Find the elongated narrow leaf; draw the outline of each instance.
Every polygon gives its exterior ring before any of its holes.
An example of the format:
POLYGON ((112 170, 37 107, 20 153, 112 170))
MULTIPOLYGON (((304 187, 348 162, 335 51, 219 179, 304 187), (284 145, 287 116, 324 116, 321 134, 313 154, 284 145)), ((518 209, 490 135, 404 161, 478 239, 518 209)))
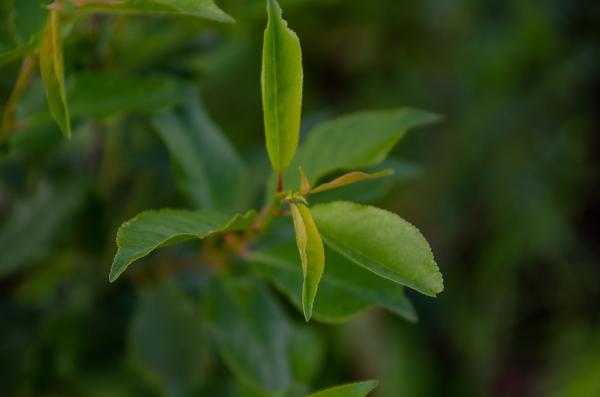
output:
POLYGON ((172 397, 181 397, 186 396, 201 383, 209 351, 208 334, 205 330, 193 303, 175 284, 168 282, 142 289, 140 298, 134 312, 129 330, 129 353, 137 369, 148 379, 159 386, 165 396, 172 397))
POLYGON ((254 278, 227 277, 222 279, 214 279, 204 291, 204 311, 208 325, 216 341, 220 354, 229 368, 242 383, 271 395, 276 395, 292 386, 289 351, 290 347, 290 339, 293 329, 282 309, 267 288, 254 278))
POLYGON ((213 0, 81 0, 79 9, 104 12, 128 13, 139 14, 149 13, 160 14, 167 14, 186 15, 205 18, 221 22, 234 22, 233 18, 227 14, 216 5, 213 0))
POLYGON ((299 40, 296 34, 288 28, 287 23, 282 17, 282 11, 276 0, 267 0, 268 23, 264 35, 264 41, 261 78, 265 129, 267 149, 273 169, 277 172, 283 172, 293 159, 298 144, 302 101, 302 86, 303 78, 301 49, 299 40))
POLYGON ((356 383, 339 386, 328 389, 311 394, 305 397, 365 397, 373 390, 377 387, 378 381, 371 380, 356 383))
POLYGON ((309 209, 305 204, 290 204, 294 225, 303 274, 302 301, 302 307, 306 321, 309 321, 312 315, 314 301, 317 293, 318 286, 324 270, 325 262, 323 243, 320 236, 309 209))
POLYGON ((23 57, 34 50, 34 43, 33 40, 28 42, 15 48, 9 49, 4 51, 0 51, 0 66, 4 65, 17 60, 23 57))
MULTIPOLYGON (((338 323, 346 321, 351 317, 364 311, 374 306, 380 306, 412 322, 417 321, 417 315, 410 301, 406 298, 403 288, 396 283, 381 277, 353 263, 326 246, 325 251, 327 262, 319 287, 319 292, 315 300, 313 312, 313 318, 321 322, 338 323)), ((260 275, 269 280, 301 310, 302 309, 301 290, 303 275, 299 264, 300 260, 294 243, 290 242, 261 250, 253 254, 252 267, 260 275)))
POLYGON ((332 248, 355 263, 383 277, 414 289, 426 295, 435 296, 443 290, 443 280, 428 243, 418 229, 395 214, 375 207, 340 201, 331 203, 318 205, 312 208, 313 215, 325 242, 332 248))
POLYGON ((62 43, 60 13, 54 10, 49 13, 45 29, 43 33, 40 50, 40 60, 41 74, 44 84, 49 107, 54 118, 64 135, 69 139, 71 135, 71 125, 65 87, 62 43))
POLYGON ((170 153, 176 182, 178 187, 194 206, 199 208, 224 211, 238 211, 248 204, 247 181, 245 167, 242 159, 226 137, 210 119, 196 94, 190 92, 186 97, 186 103, 179 108, 160 114, 154 118, 153 123, 170 153))
POLYGON ((110 281, 115 281, 126 269, 133 262, 149 254, 155 249, 180 242, 197 238, 202 239, 212 234, 228 231, 241 230, 251 225, 256 215, 254 211, 250 211, 244 214, 240 214, 230 217, 213 212, 164 209, 156 211, 145 211, 121 226, 117 234, 117 243, 118 249, 111 268, 110 281))
POLYGON ((358 172, 358 171, 345 174, 329 182, 322 184, 315 188, 310 191, 311 194, 315 194, 326 191, 331 190, 355 183, 374 179, 378 179, 387 176, 392 175, 393 171, 391 169, 387 169, 377 173, 370 174, 363 172, 358 172))
POLYGON ((347 115, 321 124, 309 133, 307 140, 301 145, 289 171, 284 174, 284 189, 294 189, 298 186, 299 177, 296 171, 301 165, 310 183, 314 184, 328 174, 345 170, 363 169, 377 165, 384 161, 391 150, 410 129, 429 124, 439 120, 438 116, 430 112, 407 108, 400 109, 362 112, 347 115))

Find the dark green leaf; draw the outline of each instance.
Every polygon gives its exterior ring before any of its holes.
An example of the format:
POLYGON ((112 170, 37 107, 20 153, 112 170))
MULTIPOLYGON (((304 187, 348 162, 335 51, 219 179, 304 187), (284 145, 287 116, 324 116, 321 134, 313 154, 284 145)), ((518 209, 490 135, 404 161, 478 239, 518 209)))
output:
POLYGON ((205 18, 221 22, 234 22, 233 18, 227 14, 216 5, 213 0, 84 0, 78 9, 106 12, 113 12, 139 14, 149 13, 160 14, 165 14, 186 15, 205 18))
POLYGON ((296 204, 290 203, 296 236, 296 240, 300 256, 303 274, 302 301, 302 307, 306 321, 309 321, 312 314, 314 301, 317 293, 318 286, 324 270, 325 262, 323 243, 308 207, 301 203, 296 204))
POLYGON ((161 114, 154 118, 154 124, 160 136, 168 148, 172 159, 176 182, 179 188, 194 206, 200 208, 233 211, 242 209, 248 201, 247 182, 244 163, 232 145, 207 115, 205 110, 195 94, 190 93, 187 97, 187 103, 179 109, 161 114))
POLYGON ((339 386, 313 393, 306 397, 365 397, 373 390, 377 387, 379 381, 365 381, 356 383, 339 386))
MULTIPOLYGON (((313 313, 314 318, 321 322, 336 323, 347 321, 351 317, 376 305, 381 306, 394 313, 410 321, 416 321, 417 317, 413 306, 405 296, 402 287, 393 282, 378 276, 349 261, 330 249, 325 248, 326 266, 319 287, 319 292, 315 301, 313 313)), ((263 250, 254 254, 252 260, 252 266, 260 275, 272 281, 279 290, 285 295, 301 310, 301 292, 302 274, 299 256, 296 247, 290 242, 263 250)))
POLYGON ((167 397, 180 397, 187 396, 192 389, 201 382, 208 350, 207 336, 200 322, 199 315, 195 313, 194 306, 175 284, 164 282, 159 285, 144 289, 132 318, 129 333, 129 350, 134 362, 149 381, 158 385, 167 397))
POLYGON ((331 203, 317 205, 312 208, 313 215, 325 242, 332 248, 355 263, 383 277, 412 288, 426 295, 435 296, 443 290, 443 280, 428 243, 418 229, 395 214, 375 207, 340 201, 331 203))
POLYGON ((147 255, 158 248, 197 238, 202 239, 212 234, 228 231, 242 230, 248 227, 253 223, 256 213, 252 211, 230 217, 214 212, 165 209, 156 211, 145 211, 121 226, 118 232, 116 241, 118 249, 111 268, 110 281, 115 281, 127 268, 133 262, 147 255))
POLYGON ((267 148, 273 169, 279 173, 284 171, 293 159, 298 144, 299 136, 302 101, 302 85, 303 81, 302 58, 300 42, 296 34, 288 28, 287 23, 282 17, 282 11, 276 0, 267 0, 268 23, 264 35, 264 40, 261 81, 262 85, 263 110, 267 148))
POLYGON ((41 0, 15 0, 11 16, 10 25, 12 31, 16 39, 17 43, 21 44, 38 39, 43 29, 48 13, 45 6, 49 2, 41 0))
POLYGON ((57 123, 66 137, 70 139, 71 133, 71 124, 65 88, 61 28, 61 14, 57 11, 53 10, 49 14, 45 29, 43 33, 40 50, 40 64, 42 79, 44 83, 48 104, 54 118, 57 123))
POLYGON ((205 311, 209 325, 213 333, 222 357, 230 369, 240 381, 254 388, 270 393, 282 392, 292 386, 289 359, 289 344, 292 329, 285 314, 266 287, 250 277, 242 279, 229 277, 225 279, 214 279, 205 292, 205 311))
POLYGON ((33 51, 34 46, 34 42, 30 41, 18 47, 4 51, 0 52, 0 66, 17 60, 23 57, 29 53, 33 51))

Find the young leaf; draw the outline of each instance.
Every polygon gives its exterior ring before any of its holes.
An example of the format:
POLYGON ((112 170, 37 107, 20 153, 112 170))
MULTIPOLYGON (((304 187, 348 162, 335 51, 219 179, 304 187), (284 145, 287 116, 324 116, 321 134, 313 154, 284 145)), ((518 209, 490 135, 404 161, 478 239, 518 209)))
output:
POLYGON ((292 386, 289 351, 291 334, 293 330, 288 318, 268 289, 254 278, 227 277, 220 279, 213 279, 203 291, 204 311, 208 325, 214 337, 221 356, 234 375, 243 383, 274 396, 292 386))
POLYGON ((335 387, 318 392, 313 393, 306 396, 307 397, 365 397, 373 390, 377 387, 379 381, 369 380, 371 381, 366 381, 340 386, 335 387))
POLYGON ((290 205, 295 229, 297 245, 299 250, 303 274, 302 303, 303 310, 306 321, 309 321, 312 315, 314 301, 317 293, 318 286, 324 270, 325 260, 323 243, 308 207, 303 204, 295 204, 291 203, 290 205))
POLYGON ((232 17, 227 14, 216 5, 213 0, 196 0, 192 1, 188 0, 80 0, 78 9, 99 12, 108 12, 140 14, 148 13, 155 14, 166 14, 185 15, 205 18, 221 22, 230 23, 235 21, 232 17))
POLYGON ((315 194, 326 191, 342 187, 351 184, 363 181, 377 179, 388 176, 393 174, 393 171, 391 169, 387 169, 373 174, 369 174, 364 172, 354 172, 348 173, 337 178, 329 182, 320 185, 314 189, 310 190, 310 194, 315 194))
POLYGON ((310 194, 312 189, 310 183, 306 177, 302 168, 301 166, 300 169, 300 194, 304 196, 310 194))
POLYGON ((428 243, 418 229, 395 214, 374 207, 339 201, 331 203, 318 205, 312 208, 313 215, 326 244, 355 263, 383 277, 414 289, 426 295, 435 296, 443 290, 443 280, 428 243))
POLYGON ((197 238, 202 239, 212 234, 228 231, 243 230, 252 224, 257 214, 253 211, 229 217, 213 212, 164 209, 156 211, 152 210, 143 212, 120 227, 117 236, 117 243, 118 249, 113 262, 110 274, 110 282, 115 281, 127 268, 133 262, 147 255, 158 248, 197 238))
POLYGON ((205 330, 192 301, 174 283, 162 281, 160 284, 143 289, 130 323, 128 345, 130 354, 137 369, 147 378, 158 385, 166 396, 181 397, 186 396, 201 383, 209 351, 208 334, 205 330))
MULTIPOLYGON (((396 283, 380 277, 375 274, 356 265, 325 246, 325 255, 327 259, 327 264, 319 285, 319 292, 314 304, 313 318, 319 321, 329 323, 340 323, 374 306, 380 306, 414 323, 417 319, 417 315, 410 301, 406 298, 403 288, 396 283)), ((303 275, 299 263, 298 251, 293 241, 258 251, 252 255, 252 268, 261 276, 271 281, 277 289, 290 299, 292 303, 301 310, 302 306, 301 295, 301 286, 303 275)))
POLYGON ((265 130, 267 149, 273 169, 278 173, 283 172, 293 159, 298 144, 302 101, 302 86, 303 78, 301 49, 299 40, 296 34, 288 28, 287 23, 282 17, 282 11, 276 0, 267 0, 268 23, 264 35, 264 40, 261 82, 265 130))
POLYGON ((154 116, 153 123, 163 141, 166 145, 171 155, 176 182, 178 187, 194 206, 211 210, 230 211, 237 211, 246 206, 248 201, 246 172, 243 161, 229 141, 208 116, 196 94, 190 93, 185 96, 186 102, 180 108, 154 116))
MULTIPOLYGON (((291 167, 294 171, 301 165, 309 181, 314 184, 321 178, 333 172, 346 170, 363 169, 380 164, 387 156, 391 150, 410 129, 432 123, 440 119, 435 113, 408 108, 378 111, 366 111, 343 116, 319 125, 309 134, 307 139, 300 147, 291 167)), ((284 174, 284 189, 296 188, 299 182, 298 173, 290 171, 284 174)))
POLYGON ((40 49, 40 62, 41 74, 44 84, 49 107, 54 118, 64 135, 69 139, 71 135, 71 124, 65 89, 63 57, 60 15, 59 11, 52 10, 49 14, 43 34, 40 49))

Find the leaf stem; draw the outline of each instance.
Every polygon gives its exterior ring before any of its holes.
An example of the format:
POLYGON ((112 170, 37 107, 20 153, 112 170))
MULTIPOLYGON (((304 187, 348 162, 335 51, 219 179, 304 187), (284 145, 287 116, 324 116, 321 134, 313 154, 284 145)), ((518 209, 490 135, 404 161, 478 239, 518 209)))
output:
POLYGON ((14 114, 16 106, 21 96, 33 74, 35 68, 36 60, 33 55, 27 55, 24 59, 21 65, 19 74, 12 91, 7 101, 3 114, 2 125, 0 131, 0 143, 4 142, 8 137, 14 128, 14 114))

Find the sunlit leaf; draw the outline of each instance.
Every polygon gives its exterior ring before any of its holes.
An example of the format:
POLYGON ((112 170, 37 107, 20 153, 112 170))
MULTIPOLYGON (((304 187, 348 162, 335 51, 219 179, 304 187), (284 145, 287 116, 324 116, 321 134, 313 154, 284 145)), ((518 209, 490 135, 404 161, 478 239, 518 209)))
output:
MULTIPOLYGON (((313 312, 313 318, 321 322, 338 323, 346 321, 353 316, 375 306, 380 306, 412 322, 417 321, 417 315, 412 305, 405 295, 402 287, 396 283, 381 277, 353 263, 330 249, 325 247, 326 266, 319 285, 319 292, 315 300, 313 312)), ((269 280, 301 310, 302 306, 301 298, 301 285, 303 277, 297 247, 291 242, 260 250, 252 255, 252 268, 262 276, 269 280)))
POLYGON ((211 120, 195 94, 191 93, 185 97, 187 102, 180 108, 157 115, 154 119, 153 123, 171 155, 176 182, 179 188, 194 206, 205 209, 214 209, 224 211, 235 211, 245 208, 248 201, 246 169, 242 159, 226 137, 211 120))
POLYGON ((254 220, 256 213, 252 211, 231 217, 215 212, 164 209, 156 211, 145 211, 121 226, 117 234, 117 243, 118 249, 113 262, 110 274, 110 282, 115 281, 127 268, 133 262, 147 255, 158 248, 193 239, 202 239, 212 234, 228 231, 241 230, 251 225, 254 220))
POLYGON ((285 390, 292 386, 292 378, 290 369, 289 346, 292 327, 283 311, 267 288, 255 279, 229 277, 221 279, 214 279, 204 291, 204 311, 209 326, 217 343, 219 351, 225 362, 236 377, 243 383, 272 395, 285 390))
POLYGON ((264 35, 264 41, 261 78, 264 119, 267 149, 273 169, 279 173, 284 171, 293 159, 298 144, 302 101, 302 85, 303 81, 302 58, 300 43, 296 34, 288 28, 287 23, 282 17, 282 11, 276 0, 267 0, 268 22, 264 35))
POLYGON ((347 202, 338 201, 314 206, 312 212, 324 241, 333 249, 357 264, 383 277, 414 289, 426 295, 435 296, 443 290, 443 280, 429 245, 418 229, 395 214, 378 208, 347 202))
POLYGON ((153 383, 157 383, 166 396, 173 397, 187 396, 191 390, 199 384, 202 379, 208 351, 207 335, 200 321, 199 314, 195 312, 193 303, 182 293, 178 286, 167 282, 143 289, 138 304, 133 314, 129 332, 129 351, 135 365, 147 379, 153 383))
POLYGON ((373 390, 377 387, 379 381, 366 381, 340 386, 335 387, 321 391, 310 394, 305 397, 365 397, 373 390))
POLYGON ((302 203, 294 204, 290 204, 295 230, 297 244, 300 256, 303 273, 302 302, 302 306, 306 322, 312 317, 313 306, 320 280, 324 270, 325 262, 323 243, 308 207, 302 203))
POLYGON ((61 15, 58 11, 54 10, 49 13, 41 43, 40 52, 40 63, 41 73, 44 84, 49 107, 54 118, 64 135, 69 139, 71 135, 71 124, 65 88, 63 57, 61 30, 61 15))
POLYGON ((233 18, 227 14, 216 5, 213 0, 79 0, 79 9, 104 12, 114 12, 138 14, 148 13, 186 15, 200 17, 222 22, 234 22, 233 18))

